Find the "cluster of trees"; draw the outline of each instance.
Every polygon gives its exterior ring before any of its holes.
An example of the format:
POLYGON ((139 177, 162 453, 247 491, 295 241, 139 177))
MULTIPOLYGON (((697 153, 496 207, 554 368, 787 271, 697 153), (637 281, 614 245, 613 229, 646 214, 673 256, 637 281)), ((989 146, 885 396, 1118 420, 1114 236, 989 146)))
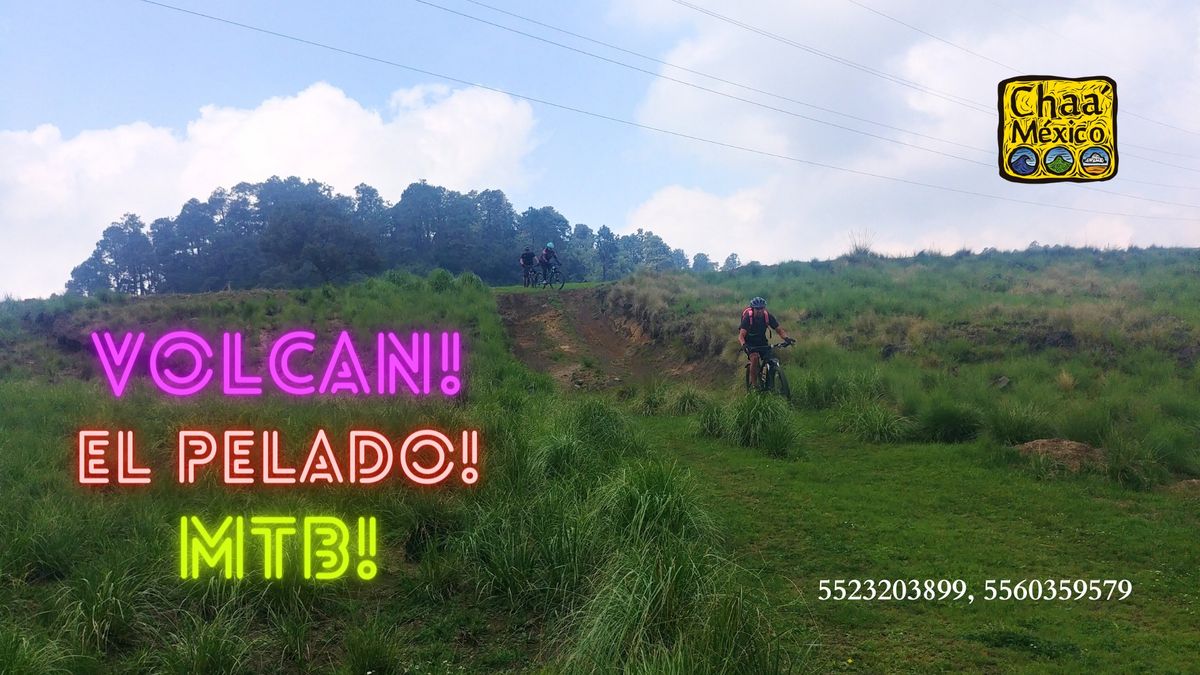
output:
MULTIPOLYGON (((538 250, 547 242, 554 242, 570 280, 611 280, 638 268, 714 270, 717 266, 702 252, 690 262, 682 249, 673 249, 651 231, 617 236, 606 225, 594 230, 581 222, 573 225, 552 207, 530 208, 519 214, 500 190, 462 193, 421 182, 409 185, 395 205, 383 200, 376 189, 362 183, 351 197, 334 193, 330 187, 315 181, 273 177, 259 184, 241 183, 229 190, 218 189, 205 201, 189 200, 174 218, 159 218, 148 225, 131 213, 105 230, 92 255, 73 270, 66 290, 87 295, 107 290, 130 294, 192 292, 263 287, 301 287, 353 281, 394 267, 420 273, 439 267, 455 273, 472 271, 491 284, 520 283, 517 257, 525 245, 538 250)), ((734 255, 723 266, 727 269, 739 266, 734 255)))

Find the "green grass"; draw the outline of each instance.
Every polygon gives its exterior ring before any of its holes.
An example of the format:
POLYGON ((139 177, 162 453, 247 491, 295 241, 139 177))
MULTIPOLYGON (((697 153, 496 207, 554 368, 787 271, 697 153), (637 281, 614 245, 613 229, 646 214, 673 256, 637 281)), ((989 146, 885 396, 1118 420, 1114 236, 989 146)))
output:
MULTIPOLYGON (((87 358, 69 355, 51 370, 37 364, 0 379, 0 494, 0 671, 35 672, 466 672, 591 667, 647 673, 668 656, 692 669, 755 672, 773 648, 766 602, 734 583, 734 570, 688 470, 656 460, 626 411, 597 396, 557 401, 548 379, 513 361, 490 291, 472 277, 433 272, 427 279, 397 273, 344 288, 328 287, 288 293, 216 294, 130 302, 117 298, 8 304, 2 310, 26 354, 57 354, 57 336, 76 335, 92 324, 163 326, 182 313, 200 325, 269 332, 282 326, 334 324, 360 330, 433 324, 460 327, 466 332, 470 388, 457 404, 375 398, 310 400, 268 395, 251 401, 204 396, 184 401, 166 400, 141 381, 117 402, 99 378, 83 379, 87 358), (171 484, 176 429, 278 428, 289 464, 318 427, 339 439, 351 428, 373 428, 395 439, 428 423, 443 429, 481 428, 484 480, 474 489, 420 490, 400 482, 370 490, 352 487, 276 491, 227 489, 208 477, 189 489, 171 484), (383 572, 373 581, 306 582, 293 576, 272 584, 254 578, 254 555, 245 580, 178 580, 175 541, 179 514, 246 515, 262 512, 378 516, 383 572), (73 484, 74 434, 84 426, 135 430, 141 460, 155 469, 156 482, 147 488, 86 491, 73 484), (650 598, 681 598, 653 609, 653 626, 608 604, 622 588, 629 609, 650 598), (598 649, 588 636, 624 635, 630 650, 598 649), (714 615, 740 640, 734 645, 711 625, 714 615)), ((662 386, 645 391, 655 411, 676 402, 662 386)))
MULTIPOLYGON (((1200 522, 1194 499, 1162 492, 1128 490, 1101 474, 1038 479, 1014 460, 1000 461, 989 443, 865 445, 849 435, 815 434, 806 441, 807 453, 784 464, 723 440, 680 434, 685 418, 661 417, 639 421, 650 442, 693 469, 720 531, 727 533, 738 562, 765 585, 778 614, 774 627, 785 651, 803 662, 805 671, 985 671, 1032 672, 1127 671, 1183 672, 1191 669, 1198 555, 1194 534, 1200 522), (1134 595, 1125 602, 983 602, 983 582, 990 578, 1127 578, 1134 583, 1134 595), (818 600, 819 579, 965 579, 976 602, 835 602, 818 600)), ((824 424, 819 413, 801 415, 801 425, 819 430, 824 424)))
POLYGON ((1193 665, 1199 518, 1194 494, 1158 488, 1200 472, 1200 261, 1191 250, 1059 250, 885 259, 864 250, 842 259, 716 274, 644 276, 601 287, 608 309, 687 358, 737 368, 729 319, 751 295, 762 295, 799 344, 781 354, 794 396, 742 395, 659 382, 603 394, 558 395, 550 379, 513 361, 492 293, 472 276, 390 274, 351 286, 131 299, 117 296, 0 302, 0 663, 17 672, 493 672, 742 673, 860 671, 1185 672, 1193 665), (363 400, 166 401, 140 384, 114 402, 79 343, 90 325, 176 327, 183 318, 197 328, 271 332, 298 325, 334 325, 360 331, 412 325, 460 326, 466 333, 470 389, 458 404, 363 400), (322 426, 334 437, 366 425, 396 436, 426 423, 450 429, 477 425, 484 440, 484 482, 471 490, 327 489, 267 493, 204 484, 184 490, 165 482, 175 428, 279 428, 287 450, 322 426), (379 515, 386 572, 371 583, 179 581, 172 543, 179 513, 250 513, 260 510, 379 515), (131 427, 160 480, 146 490, 82 491, 72 481, 73 434, 83 425, 131 427), (987 578, 1128 578, 1136 593, 1124 602, 984 602, 981 587, 987 578), (819 579, 967 579, 976 602, 831 602, 816 599, 819 579), (1104 448, 1105 466, 1075 475, 1046 458, 1021 458, 1012 445, 1047 436, 1068 438, 1104 448))

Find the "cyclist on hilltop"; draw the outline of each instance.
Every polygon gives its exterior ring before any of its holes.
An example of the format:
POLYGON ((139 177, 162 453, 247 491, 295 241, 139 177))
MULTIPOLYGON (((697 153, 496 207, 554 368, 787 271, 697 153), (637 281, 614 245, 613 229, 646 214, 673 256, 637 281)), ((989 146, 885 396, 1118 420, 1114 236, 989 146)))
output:
POLYGON ((742 313, 738 340, 750 360, 750 382, 759 382, 761 364, 764 354, 770 353, 770 345, 767 335, 768 329, 773 329, 790 345, 796 341, 789 337, 774 317, 767 312, 765 299, 761 297, 754 297, 742 313))
POLYGON ((559 260, 555 251, 553 242, 548 242, 537 259, 542 271, 543 284, 546 284, 550 278, 550 266, 559 264, 559 260))
POLYGON ((520 256, 520 264, 522 268, 523 280, 528 281, 538 255, 531 251, 531 247, 526 246, 520 256))

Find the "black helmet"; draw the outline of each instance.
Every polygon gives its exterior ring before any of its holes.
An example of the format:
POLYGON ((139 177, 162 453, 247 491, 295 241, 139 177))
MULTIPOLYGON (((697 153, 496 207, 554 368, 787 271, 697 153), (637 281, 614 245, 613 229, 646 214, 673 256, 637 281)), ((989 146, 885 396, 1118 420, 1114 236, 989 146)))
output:
POLYGON ((750 302, 749 305, 751 308, 758 309, 765 308, 767 303, 765 299, 759 296, 755 296, 750 302))
POLYGON ((530 252, 531 250, 531 248, 529 246, 525 246, 524 248, 524 252, 530 252))

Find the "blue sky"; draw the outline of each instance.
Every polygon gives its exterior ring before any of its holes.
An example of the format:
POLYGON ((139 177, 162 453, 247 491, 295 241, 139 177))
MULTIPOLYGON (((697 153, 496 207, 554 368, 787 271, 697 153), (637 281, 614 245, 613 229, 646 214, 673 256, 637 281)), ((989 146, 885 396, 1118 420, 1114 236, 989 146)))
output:
MULTIPOLYGON (((293 95, 317 81, 330 83, 366 107, 384 108, 392 91, 437 80, 398 69, 191 17, 133 1, 94 3, 53 0, 39 3, 5 3, 0 63, 20 65, 0 73, 0 83, 17 104, 0 107, 0 129, 31 129, 46 122, 58 126, 65 136, 139 120, 179 130, 206 104, 252 109, 268 97, 293 95)), ((327 2, 216 2, 179 2, 181 6, 520 93, 629 117, 652 79, 408 1, 360 3, 348 10, 327 2)), ((702 172, 640 151, 643 133, 549 108, 537 108, 541 140, 529 160, 540 169, 536 190, 507 189, 521 205, 559 204, 577 220, 618 225, 626 217, 623 205, 607 196, 612 193, 648 197, 655 185, 643 177, 669 173, 690 179, 702 172)), ((600 34, 638 51, 661 52, 671 35, 612 26, 604 4, 506 2, 503 7, 577 32, 600 34)), ((455 6, 482 17, 505 18, 460 2, 455 6)), ((114 216, 99 214, 98 227, 114 216)))
MULTIPOLYGON (((1106 212, 1063 211, 957 194, 825 170, 655 134, 200 19, 132 0, 27 3, 0 0, 0 254, 0 292, 26 296, 55 293, 108 224, 130 210, 148 220, 176 213, 183 201, 235 182, 291 173, 328 182, 343 192, 365 181, 394 201, 406 183, 425 177, 458 189, 504 188, 517 207, 555 205, 573 222, 653 230, 687 251, 770 261, 836 256, 855 236, 886 252, 1022 247, 1030 241, 1095 245, 1200 244, 1200 137, 1128 115, 1120 119, 1121 163, 1117 179, 1099 186, 1115 195, 1065 185, 1010 185, 996 175, 994 116, 884 81, 665 0, 612 0, 572 3, 489 0, 492 5, 707 73, 926 135, 918 136, 853 121, 700 78, 548 31, 461 0, 430 1, 735 95, 909 143, 902 145, 844 131, 650 77, 454 16, 411 0, 348 3, 174 0, 177 5, 539 98, 733 144, 959 189, 1106 212), (975 148, 928 140, 927 135, 975 148)), ((1200 10, 1190 2, 1161 0, 1136 4, 1106 1, 969 3, 863 0, 867 4, 954 43, 933 39, 848 2, 695 0, 697 4, 830 53, 991 107, 997 81, 1015 74, 993 59, 1028 74, 1111 75, 1117 79, 1121 108, 1172 125, 1198 128, 1193 112, 1200 103, 1200 10), (1105 50, 1013 50, 1011 46, 1069 42, 1107 35, 1105 50)))

